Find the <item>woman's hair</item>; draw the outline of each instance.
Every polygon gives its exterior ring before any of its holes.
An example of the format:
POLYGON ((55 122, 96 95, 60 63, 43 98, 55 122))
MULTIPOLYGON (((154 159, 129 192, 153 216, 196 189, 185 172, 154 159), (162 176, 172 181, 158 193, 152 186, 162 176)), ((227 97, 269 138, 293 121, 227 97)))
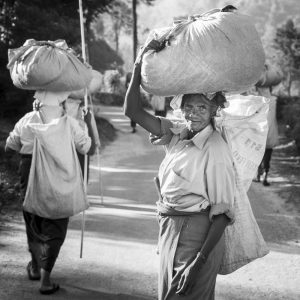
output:
POLYGON ((222 92, 217 92, 213 99, 210 101, 213 101, 215 105, 219 108, 225 108, 225 105, 224 105, 227 100, 226 99, 226 98, 222 92))
POLYGON ((238 9, 232 5, 228 5, 226 6, 220 10, 222 11, 220 12, 233 12, 238 9))
POLYGON ((223 108, 225 107, 224 104, 226 101, 226 99, 223 93, 221 92, 217 92, 214 97, 210 100, 205 96, 206 95, 201 93, 189 94, 184 94, 182 97, 181 105, 181 109, 183 109, 185 102, 189 97, 195 95, 199 95, 202 97, 203 97, 210 102, 211 102, 211 104, 218 107, 219 108, 223 108))

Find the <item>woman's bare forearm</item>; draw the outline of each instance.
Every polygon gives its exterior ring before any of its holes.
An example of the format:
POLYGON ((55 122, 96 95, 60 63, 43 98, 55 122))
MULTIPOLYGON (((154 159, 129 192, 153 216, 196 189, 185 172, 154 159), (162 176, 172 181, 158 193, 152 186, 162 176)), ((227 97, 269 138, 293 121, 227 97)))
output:
POLYGON ((201 255, 200 256, 202 255, 201 259, 206 259, 219 241, 223 234, 225 229, 229 222, 229 221, 228 217, 224 214, 220 214, 220 215, 215 216, 211 225, 204 243, 200 251, 201 255))
POLYGON ((147 130, 155 135, 160 135, 161 131, 160 120, 143 109, 141 101, 140 88, 141 77, 140 73, 141 69, 141 65, 137 63, 134 67, 132 77, 125 97, 124 108, 124 113, 131 119, 147 130))
POLYGON ((135 116, 143 110, 141 103, 140 94, 140 87, 141 77, 140 73, 141 69, 141 65, 139 64, 135 64, 134 67, 131 79, 126 93, 124 105, 124 112, 127 116, 135 121, 135 116))

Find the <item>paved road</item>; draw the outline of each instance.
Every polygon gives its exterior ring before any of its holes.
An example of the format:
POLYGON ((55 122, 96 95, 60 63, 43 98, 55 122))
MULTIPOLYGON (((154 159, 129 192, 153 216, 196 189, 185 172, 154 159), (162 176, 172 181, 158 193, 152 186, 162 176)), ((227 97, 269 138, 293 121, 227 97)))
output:
MULTIPOLYGON (((156 248, 158 227, 155 216, 155 207, 156 195, 153 180, 163 155, 162 148, 149 146, 147 134, 140 126, 134 135, 130 131, 129 120, 123 116, 120 108, 110 107, 99 107, 99 114, 109 119, 118 130, 118 138, 106 148, 100 157, 101 173, 100 175, 97 158, 93 158, 88 192, 92 204, 85 216, 86 221, 83 251, 83 258, 79 258, 81 227, 82 216, 72 218, 66 240, 52 275, 62 285, 62 290, 53 297, 40 296, 37 291, 38 283, 28 282, 24 271, 28 259, 24 229, 21 218, 5 227, 0 243, 1 257, 3 268, 0 269, 0 300, 17 299, 98 299, 104 300, 117 299, 129 299, 133 300, 156 299, 157 287, 157 272, 158 258, 156 254, 156 248)), ((217 277, 216 300, 300 299, 299 279, 300 275, 299 218, 291 212, 287 213, 282 200, 271 189, 267 190, 258 184, 253 184, 249 193, 254 212, 264 235, 271 249, 271 253, 264 258, 252 263, 230 275, 217 277)))

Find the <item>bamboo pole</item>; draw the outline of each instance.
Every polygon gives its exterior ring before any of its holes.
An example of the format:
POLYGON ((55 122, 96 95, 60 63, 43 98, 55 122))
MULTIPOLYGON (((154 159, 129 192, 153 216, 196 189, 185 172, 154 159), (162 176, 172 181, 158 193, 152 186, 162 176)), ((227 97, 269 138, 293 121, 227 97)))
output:
MULTIPOLYGON (((101 169, 100 152, 100 148, 99 150, 100 144, 99 147, 96 148, 97 164, 97 165, 99 172, 99 181, 100 183, 99 188, 99 192, 101 200, 101 205, 103 205, 104 204, 103 189, 102 174, 101 169)), ((94 111, 93 105, 91 97, 88 97, 90 103, 93 113, 94 111)))
MULTIPOLYGON (((79 6, 80 24, 81 38, 82 52, 82 56, 85 63, 86 61, 86 50, 85 43, 84 24, 83 17, 82 0, 79 0, 79 6)), ((85 227, 85 211, 82 212, 81 236, 80 253, 80 258, 82 258, 83 250, 83 243, 85 227)), ((84 160, 84 186, 85 192, 87 195, 87 175, 88 161, 87 156, 85 153, 84 160)), ((88 107, 88 100, 87 89, 85 89, 84 104, 86 111, 88 107)))

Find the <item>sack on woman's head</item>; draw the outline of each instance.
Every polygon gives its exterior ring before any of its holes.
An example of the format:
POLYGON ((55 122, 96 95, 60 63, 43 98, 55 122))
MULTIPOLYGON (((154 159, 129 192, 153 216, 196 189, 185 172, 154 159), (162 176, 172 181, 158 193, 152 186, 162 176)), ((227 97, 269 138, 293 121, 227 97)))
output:
POLYGON ((182 94, 245 90, 256 83, 259 79, 264 67, 265 56, 261 41, 253 23, 249 17, 235 12, 223 12, 214 10, 205 14, 196 16, 179 22, 171 28, 155 29, 150 35, 146 43, 155 38, 165 45, 160 52, 148 52, 144 55, 142 67, 142 87, 149 93, 164 96, 182 94))

